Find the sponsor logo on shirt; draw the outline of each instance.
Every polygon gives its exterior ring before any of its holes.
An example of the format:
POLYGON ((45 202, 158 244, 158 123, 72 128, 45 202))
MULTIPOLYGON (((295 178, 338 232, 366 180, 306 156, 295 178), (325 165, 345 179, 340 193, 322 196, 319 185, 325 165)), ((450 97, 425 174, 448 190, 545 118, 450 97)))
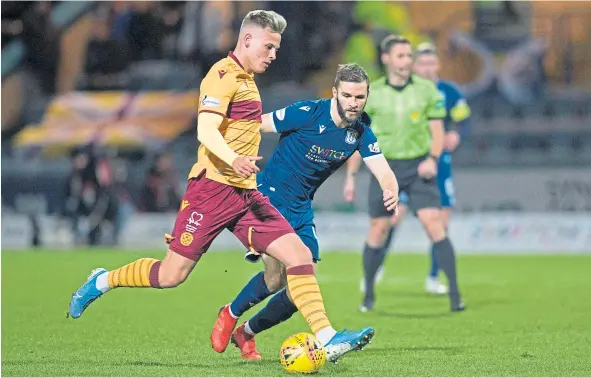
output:
POLYGON ((328 163, 331 161, 338 161, 343 160, 347 158, 346 152, 322 147, 317 145, 313 145, 309 150, 305 157, 310 160, 319 163, 328 163))
POLYGON ((221 104, 219 100, 217 98, 209 96, 206 95, 203 99, 201 103, 202 106, 205 107, 219 107, 221 104))
POLYGON ((311 107, 310 109, 310 106, 303 106, 298 109, 308 112, 309 110, 310 112, 311 107))
POLYGON ((324 125, 320 125, 319 128, 319 132, 321 135, 326 128, 324 125))

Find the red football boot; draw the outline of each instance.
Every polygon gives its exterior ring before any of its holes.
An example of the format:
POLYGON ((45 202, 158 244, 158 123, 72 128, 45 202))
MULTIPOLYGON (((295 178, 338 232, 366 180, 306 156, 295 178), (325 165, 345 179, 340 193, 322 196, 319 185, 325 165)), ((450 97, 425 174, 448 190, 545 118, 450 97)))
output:
POLYGON ((233 344, 240 349, 242 358, 245 360, 261 360, 262 358, 256 347, 254 336, 247 333, 243 324, 233 332, 231 339, 233 344))
POLYGON ((221 308, 217 319, 214 325, 210 338, 212 347, 216 352, 220 353, 224 352, 232 336, 232 333, 237 323, 237 319, 232 316, 229 311, 229 304, 221 308))

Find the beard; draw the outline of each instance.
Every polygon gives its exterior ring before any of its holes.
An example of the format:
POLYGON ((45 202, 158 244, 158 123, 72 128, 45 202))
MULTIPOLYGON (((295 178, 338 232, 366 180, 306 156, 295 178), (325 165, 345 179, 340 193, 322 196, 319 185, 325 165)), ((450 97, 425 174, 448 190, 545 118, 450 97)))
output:
POLYGON ((351 125, 358 120, 361 115, 363 111, 363 109, 361 109, 357 111, 357 115, 352 118, 346 116, 346 112, 345 110, 338 99, 338 95, 336 100, 337 106, 337 111, 340 118, 347 123, 348 126, 351 125))

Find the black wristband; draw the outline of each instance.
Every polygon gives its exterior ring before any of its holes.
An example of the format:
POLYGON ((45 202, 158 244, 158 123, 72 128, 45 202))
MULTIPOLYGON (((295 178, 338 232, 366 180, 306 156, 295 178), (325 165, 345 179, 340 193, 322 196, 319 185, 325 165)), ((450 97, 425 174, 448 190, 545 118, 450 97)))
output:
POLYGON ((432 158, 437 162, 439 161, 439 156, 438 156, 431 154, 428 156, 432 158))

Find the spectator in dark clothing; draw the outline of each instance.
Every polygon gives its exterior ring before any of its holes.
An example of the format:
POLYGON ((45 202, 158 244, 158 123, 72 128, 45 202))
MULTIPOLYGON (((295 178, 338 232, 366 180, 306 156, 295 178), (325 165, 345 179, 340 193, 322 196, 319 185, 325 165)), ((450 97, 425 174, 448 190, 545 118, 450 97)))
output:
POLYGON ((133 61, 156 59, 161 58, 161 50, 163 34, 163 30, 162 23, 152 13, 153 3, 146 1, 132 2, 132 7, 133 11, 129 21, 128 32, 128 40, 131 51, 131 57, 133 61))
POLYGON ((40 79, 40 83, 43 89, 47 93, 55 93, 55 87, 58 64, 60 40, 59 34, 52 24, 50 14, 51 12, 52 2, 48 1, 41 1, 36 4, 34 8, 27 12, 23 19, 23 40, 28 50, 27 58, 29 66, 34 74, 40 79))
POLYGON ((143 195, 143 207, 146 212, 161 212, 176 211, 180 205, 181 198, 178 178, 174 170, 172 155, 165 153, 155 157, 155 162, 148 174, 143 195))
POLYGON ((72 154, 72 171, 69 177, 66 188, 66 201, 64 209, 64 215, 71 219, 75 235, 78 242, 83 239, 80 228, 80 221, 82 217, 86 217, 88 225, 87 243, 91 245, 99 244, 101 236, 101 229, 105 221, 114 222, 116 217, 118 205, 117 200, 110 187, 111 179, 111 174, 108 162, 104 159, 97 157, 90 145, 82 148, 74 150, 72 154))
POLYGON ((84 87, 88 90, 93 90, 120 89, 124 88, 128 81, 127 73, 126 71, 130 64, 127 45, 123 40, 110 39, 110 31, 106 19, 98 18, 94 21, 93 30, 93 35, 87 46, 85 68, 85 74, 84 87))

